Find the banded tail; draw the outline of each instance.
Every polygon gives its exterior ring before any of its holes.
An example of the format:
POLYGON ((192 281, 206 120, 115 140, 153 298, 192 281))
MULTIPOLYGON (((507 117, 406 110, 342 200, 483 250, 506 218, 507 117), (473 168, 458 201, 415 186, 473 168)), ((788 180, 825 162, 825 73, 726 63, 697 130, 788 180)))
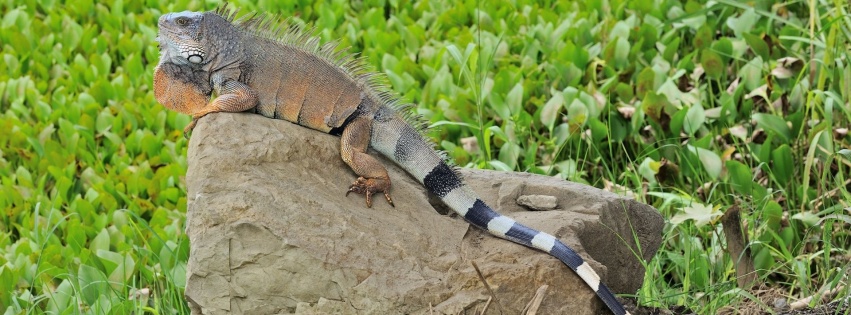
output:
POLYGON ((579 275, 615 315, 629 314, 616 299, 608 287, 601 283, 599 276, 576 252, 551 235, 527 227, 506 216, 501 215, 486 204, 464 183, 458 175, 417 131, 389 109, 383 108, 377 112, 372 128, 371 146, 384 155, 392 159, 418 180, 427 190, 436 195, 447 205, 473 225, 486 230, 496 236, 530 247, 544 251, 556 257, 579 275))

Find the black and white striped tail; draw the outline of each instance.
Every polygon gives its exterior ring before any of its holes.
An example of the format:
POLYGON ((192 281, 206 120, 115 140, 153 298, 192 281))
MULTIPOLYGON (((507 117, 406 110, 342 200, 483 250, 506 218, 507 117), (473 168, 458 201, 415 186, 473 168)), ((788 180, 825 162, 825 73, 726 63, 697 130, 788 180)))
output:
POLYGON ((579 277, 583 279, 615 315, 629 314, 615 298, 609 288, 602 284, 598 275, 576 252, 549 234, 529 228, 508 217, 499 214, 477 197, 475 193, 463 183, 457 173, 443 161, 442 157, 433 150, 430 144, 423 139, 419 133, 401 119, 377 119, 373 126, 371 144, 374 149, 393 159, 426 187, 426 189, 438 196, 447 205, 473 225, 486 230, 496 236, 550 253, 575 271, 579 277))

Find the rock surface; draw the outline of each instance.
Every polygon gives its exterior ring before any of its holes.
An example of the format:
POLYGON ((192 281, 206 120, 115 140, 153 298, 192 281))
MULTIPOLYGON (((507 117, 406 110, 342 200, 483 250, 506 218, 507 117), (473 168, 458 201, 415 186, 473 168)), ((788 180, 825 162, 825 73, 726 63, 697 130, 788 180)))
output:
MULTIPOLYGON (((540 286, 549 285, 537 314, 597 314, 604 306, 572 271, 550 255, 493 237, 469 225, 430 195, 417 182, 389 161, 384 161, 392 178, 395 209, 377 197, 372 208, 366 208, 362 195, 343 196, 356 175, 339 158, 339 138, 259 115, 218 113, 203 118, 193 132, 188 153, 189 169, 186 178, 188 193, 187 233, 191 241, 185 293, 194 314, 480 314, 490 295, 471 264, 475 261, 497 299, 488 306, 487 314, 520 314, 540 286)), ((649 260, 661 244, 662 217, 651 207, 602 190, 553 178, 523 173, 461 170, 467 182, 494 208, 531 227, 552 233, 581 254, 615 292, 633 294, 642 283, 644 271, 638 259, 649 260), (557 210, 531 212, 516 203, 520 195, 554 196, 558 202, 557 210), (640 252, 632 241, 640 241, 640 252)))
POLYGON ((552 210, 557 209, 558 205, 558 198, 554 196, 546 195, 520 195, 516 200, 517 204, 525 207, 531 210, 543 211, 548 210, 552 210))

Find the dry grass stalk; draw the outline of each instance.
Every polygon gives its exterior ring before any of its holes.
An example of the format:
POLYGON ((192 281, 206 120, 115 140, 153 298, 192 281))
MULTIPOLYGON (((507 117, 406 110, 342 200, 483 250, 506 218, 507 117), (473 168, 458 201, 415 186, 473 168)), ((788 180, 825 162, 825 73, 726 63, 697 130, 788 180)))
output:
POLYGON ((528 315, 536 315, 536 314, 545 295, 549 285, 543 285, 537 289, 535 294, 533 297, 524 309, 523 314, 528 315))
MULTIPOLYGON (((475 270, 480 280, 483 284, 489 293, 491 297, 488 301, 486 305, 489 304, 491 299, 496 302, 496 303, 499 308, 501 314, 503 308, 496 297, 494 292, 490 286, 487 282, 481 271, 475 261, 471 261, 471 263, 475 270)), ((482 315, 484 312, 483 310, 482 315)))

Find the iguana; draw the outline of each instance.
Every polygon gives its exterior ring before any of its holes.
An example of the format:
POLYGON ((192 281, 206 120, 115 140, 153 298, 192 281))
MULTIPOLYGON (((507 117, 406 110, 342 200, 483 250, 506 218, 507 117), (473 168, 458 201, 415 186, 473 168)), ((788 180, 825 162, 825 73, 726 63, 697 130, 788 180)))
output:
POLYGON ((169 109, 192 115, 193 119, 184 132, 190 131, 199 119, 210 113, 250 111, 270 118, 286 120, 313 129, 340 136, 342 160, 359 176, 347 191, 365 195, 367 207, 371 207, 373 194, 382 193, 387 201, 393 205, 389 191, 391 181, 385 168, 366 151, 370 147, 396 162, 447 205, 474 226, 487 230, 493 235, 544 251, 556 257, 579 275, 615 315, 628 314, 592 268, 574 251, 551 235, 532 229, 496 212, 475 194, 422 134, 420 124, 401 110, 398 100, 381 81, 377 73, 366 70, 364 61, 339 50, 334 42, 320 46, 318 38, 305 31, 273 22, 275 18, 259 15, 236 19, 237 10, 229 10, 226 5, 213 11, 168 13, 160 17, 158 38, 161 59, 154 72, 154 93, 157 100, 169 109))

